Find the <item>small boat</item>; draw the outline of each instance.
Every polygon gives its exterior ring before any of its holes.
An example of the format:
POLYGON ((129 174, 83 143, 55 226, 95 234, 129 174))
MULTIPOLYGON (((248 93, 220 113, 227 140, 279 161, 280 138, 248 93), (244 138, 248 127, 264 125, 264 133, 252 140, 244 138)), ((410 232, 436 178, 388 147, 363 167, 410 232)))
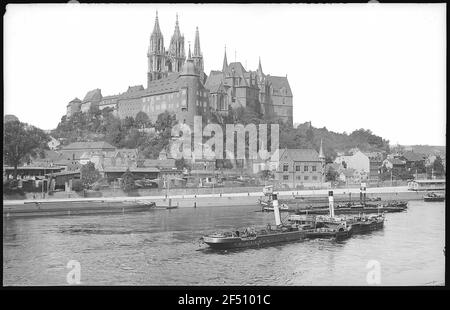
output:
POLYGON ((153 208, 157 207, 156 206, 156 203, 152 201, 140 200, 138 200, 134 202, 137 203, 135 204, 142 206, 147 206, 153 208))
POLYGON ((346 219, 348 224, 352 227, 351 228, 352 234, 357 234, 370 232, 375 230, 382 229, 384 225, 384 221, 385 219, 384 214, 378 214, 380 215, 364 216, 360 216, 349 218, 346 219))
POLYGON ((437 194, 433 192, 432 193, 428 193, 428 194, 423 196, 423 200, 426 202, 440 202, 445 201, 445 195, 439 194, 437 194))
MULTIPOLYGON (((281 203, 279 207, 280 212, 289 212, 289 206, 286 204, 281 203)), ((267 212, 274 212, 274 208, 271 206, 267 205, 262 207, 262 211, 267 212)))

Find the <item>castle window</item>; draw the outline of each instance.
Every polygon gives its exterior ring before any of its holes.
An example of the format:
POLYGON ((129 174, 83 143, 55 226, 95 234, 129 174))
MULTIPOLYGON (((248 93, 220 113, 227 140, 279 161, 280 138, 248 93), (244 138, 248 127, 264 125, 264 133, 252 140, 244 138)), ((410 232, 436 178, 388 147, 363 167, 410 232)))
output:
POLYGON ((288 164, 283 164, 283 172, 287 172, 289 168, 288 164))
POLYGON ((316 172, 316 166, 312 166, 312 171, 315 172, 316 172))
POLYGON ((305 181, 309 179, 309 176, 304 176, 304 179, 305 181))
POLYGON ((284 181, 289 180, 289 176, 287 175, 283 175, 283 180, 286 180, 284 181))
POLYGON ((299 172, 300 170, 300 165, 297 165, 296 167, 296 171, 299 172))
POLYGON ((304 166, 304 172, 307 172, 308 170, 308 166, 304 166))

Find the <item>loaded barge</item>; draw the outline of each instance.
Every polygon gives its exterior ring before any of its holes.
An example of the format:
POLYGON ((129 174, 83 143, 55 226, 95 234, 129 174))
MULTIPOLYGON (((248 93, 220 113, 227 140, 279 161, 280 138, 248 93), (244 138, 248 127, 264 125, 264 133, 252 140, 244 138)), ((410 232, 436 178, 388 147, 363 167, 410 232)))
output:
POLYGON ((289 220, 284 223, 281 222, 280 211, 276 194, 272 194, 272 202, 275 219, 275 227, 269 224, 263 229, 246 228, 245 230, 237 230, 210 234, 202 237, 201 240, 210 247, 216 249, 226 249, 255 247, 278 244, 288 242, 294 242, 312 238, 327 238, 344 239, 351 236, 351 228, 345 220, 335 219, 333 208, 332 191, 330 191, 330 217, 326 220, 314 224, 310 221, 297 220, 293 219, 289 220))
POLYGON ((281 243, 286 242, 303 241, 306 237, 306 232, 299 226, 288 225, 281 222, 280 213, 278 202, 277 195, 273 193, 273 204, 276 226, 274 227, 268 223, 266 228, 257 230, 253 228, 247 228, 244 230, 237 230, 219 233, 215 233, 201 237, 201 240, 206 244, 212 248, 217 249, 248 248, 281 243))

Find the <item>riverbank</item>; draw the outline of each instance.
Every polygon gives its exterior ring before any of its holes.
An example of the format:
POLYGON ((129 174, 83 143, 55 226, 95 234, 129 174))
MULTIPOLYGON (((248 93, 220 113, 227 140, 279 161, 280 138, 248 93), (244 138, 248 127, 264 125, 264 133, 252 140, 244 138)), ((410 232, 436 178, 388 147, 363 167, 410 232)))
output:
MULTIPOLYGON (((246 193, 211 194, 197 195, 193 194, 187 195, 150 196, 132 197, 127 196, 119 197, 77 198, 49 199, 21 200, 3 200, 3 217, 45 216, 112 213, 119 213, 145 211, 149 210, 149 207, 141 204, 138 202, 155 202, 158 207, 171 205, 183 208, 212 207, 243 206, 254 205, 257 211, 259 207, 257 204, 259 199, 264 197, 263 192, 250 192, 246 193)), ((423 193, 408 190, 407 187, 387 187, 383 188, 368 188, 366 198, 380 198, 384 201, 397 200, 423 200, 423 193)), ((278 192, 280 199, 290 199, 297 195, 309 197, 326 197, 329 189, 321 190, 284 191, 278 192)), ((354 200, 359 200, 359 189, 334 189, 334 196, 337 198, 347 198, 351 196, 354 200)), ((295 204, 299 205, 308 203, 300 200, 295 204)))

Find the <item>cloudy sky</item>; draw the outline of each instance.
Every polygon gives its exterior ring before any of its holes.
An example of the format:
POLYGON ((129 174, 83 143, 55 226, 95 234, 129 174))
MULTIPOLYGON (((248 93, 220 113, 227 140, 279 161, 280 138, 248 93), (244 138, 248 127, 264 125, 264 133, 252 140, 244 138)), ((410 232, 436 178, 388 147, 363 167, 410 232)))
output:
POLYGON ((104 96, 124 92, 131 85, 146 84, 147 59, 146 54, 157 9, 166 49, 174 30, 175 17, 178 12, 181 31, 193 47, 195 27, 199 26, 201 46, 207 75, 211 69, 221 69, 225 44, 229 61, 240 61, 247 69, 256 70, 260 56, 265 74, 288 76, 294 97, 294 123, 311 121, 314 127, 324 127, 337 132, 350 132, 359 128, 369 129, 393 143, 445 145, 446 106, 445 69, 445 39, 446 4, 412 4, 290 5, 230 5, 177 5, 161 4, 157 5, 35 4, 31 5, 8 5, 4 20, 4 113, 17 115, 20 120, 45 129, 54 129, 65 112, 67 103, 75 97, 82 99, 89 90, 100 87, 104 96))

